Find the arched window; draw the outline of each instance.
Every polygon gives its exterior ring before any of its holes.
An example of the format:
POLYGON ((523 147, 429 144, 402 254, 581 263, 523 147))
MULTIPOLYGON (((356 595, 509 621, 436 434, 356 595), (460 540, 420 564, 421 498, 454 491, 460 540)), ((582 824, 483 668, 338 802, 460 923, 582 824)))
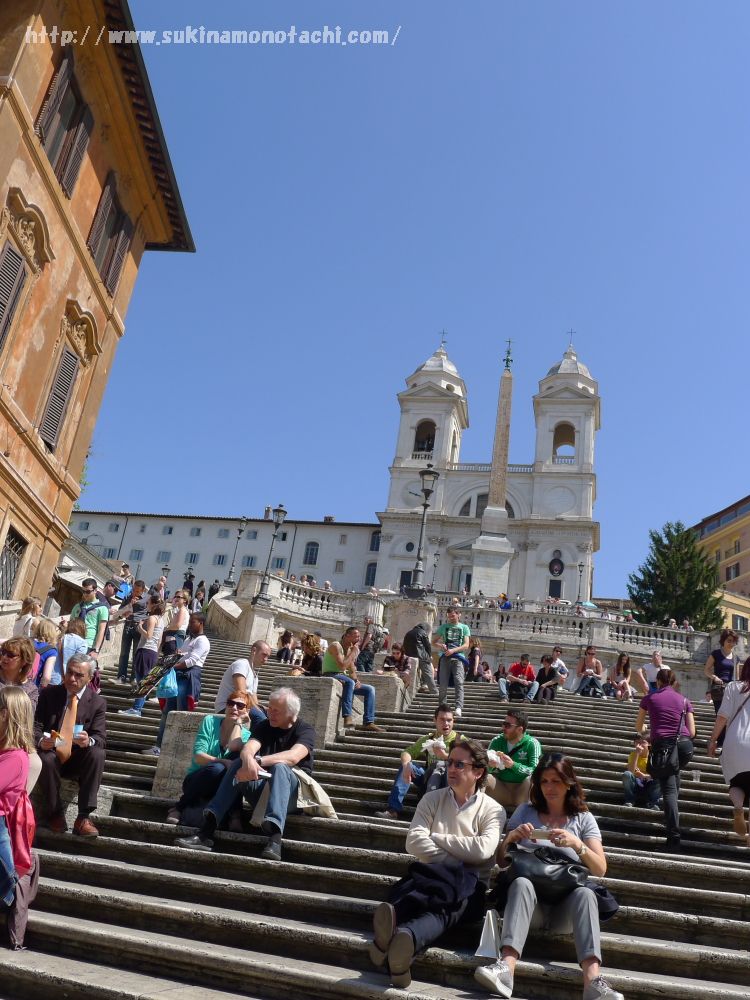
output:
POLYGON ((478 494, 476 501, 476 511, 475 515, 477 518, 481 518, 487 506, 489 498, 489 493, 478 494))
POLYGON ((569 423, 564 422, 557 425, 554 430, 553 437, 553 457, 570 457, 575 455, 575 428, 569 423))
POLYGON ((458 462, 458 436, 455 430, 452 435, 451 454, 451 462, 458 462))
POLYGON ((470 517, 471 502, 471 498, 466 500, 459 511, 458 516, 463 517, 470 517))
POLYGON ((418 424, 415 432, 414 447, 413 451, 417 453, 431 453, 434 447, 436 432, 436 426, 433 420, 423 420, 418 424))
POLYGON ((303 559, 303 565, 308 566, 313 566, 317 565, 319 550, 319 544, 315 541, 308 541, 305 547, 303 559))
POLYGON ((370 540, 369 551, 374 552, 379 552, 381 537, 381 532, 379 528, 371 533, 370 540))
POLYGON ((370 587, 374 586, 375 582, 377 566, 376 562, 367 563, 364 584, 366 587, 370 587))
POLYGON ((506 500, 505 507, 506 511, 509 519, 514 519, 515 515, 514 511, 510 503, 506 500))

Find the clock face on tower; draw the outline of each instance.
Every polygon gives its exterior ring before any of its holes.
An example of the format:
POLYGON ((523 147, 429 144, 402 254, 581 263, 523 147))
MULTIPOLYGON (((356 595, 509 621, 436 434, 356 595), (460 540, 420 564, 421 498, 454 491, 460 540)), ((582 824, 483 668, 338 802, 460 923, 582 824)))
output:
POLYGON ((421 491, 421 481, 418 479, 407 482, 402 489, 402 499, 404 506, 412 508, 423 503, 423 495, 421 491))

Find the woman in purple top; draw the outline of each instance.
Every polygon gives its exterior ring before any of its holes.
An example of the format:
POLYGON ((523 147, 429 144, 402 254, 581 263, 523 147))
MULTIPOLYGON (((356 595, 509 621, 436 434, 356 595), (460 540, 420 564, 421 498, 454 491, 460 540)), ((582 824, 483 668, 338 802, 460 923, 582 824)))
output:
POLYGON ((636 722, 636 728, 639 733, 644 733, 646 718, 648 714, 652 745, 655 749, 659 744, 670 743, 677 737, 679 768, 675 773, 659 779, 664 811, 668 851, 679 850, 680 840, 678 801, 680 786, 680 770, 684 769, 693 756, 693 740, 695 736, 695 723, 692 704, 675 690, 676 675, 670 668, 661 668, 656 675, 657 690, 642 698, 636 722))

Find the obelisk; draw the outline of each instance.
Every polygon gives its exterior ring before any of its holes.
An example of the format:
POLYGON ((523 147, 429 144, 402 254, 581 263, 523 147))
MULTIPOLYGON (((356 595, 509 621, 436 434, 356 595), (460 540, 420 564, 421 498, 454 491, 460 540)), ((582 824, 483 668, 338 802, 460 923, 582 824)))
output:
POLYGON ((480 534, 472 546, 472 593, 482 592, 485 597, 496 597, 502 593, 507 593, 510 568, 514 550, 507 536, 506 494, 512 395, 512 382, 510 340, 508 342, 500 385, 490 478, 488 504, 482 516, 480 534))

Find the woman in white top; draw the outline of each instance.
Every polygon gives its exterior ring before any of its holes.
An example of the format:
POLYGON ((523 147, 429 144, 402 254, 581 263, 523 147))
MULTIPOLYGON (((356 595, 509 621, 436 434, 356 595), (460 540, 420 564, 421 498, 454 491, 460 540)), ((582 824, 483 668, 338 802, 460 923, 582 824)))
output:
POLYGON ((164 627, 162 619, 165 611, 165 604, 159 597, 152 595, 148 601, 148 613, 146 618, 138 624, 138 630, 140 635, 139 644, 134 657, 134 670, 136 681, 140 682, 145 678, 152 668, 156 661, 164 627))
POLYGON ((166 656, 177 652, 182 646, 185 640, 190 613, 188 609, 189 595, 187 591, 177 590, 172 598, 172 611, 163 634, 162 651, 166 656))
POLYGON ((31 631, 34 620, 42 615, 42 605, 38 598, 30 596, 23 600, 21 610, 13 626, 12 637, 17 638, 31 638, 31 631))
POLYGON ((708 747, 709 754, 715 757, 719 735, 726 730, 721 760, 722 770, 729 787, 729 795, 734 810, 733 829, 750 846, 750 829, 745 816, 745 808, 750 798, 750 656, 742 666, 739 680, 730 682, 725 687, 722 700, 708 747))

